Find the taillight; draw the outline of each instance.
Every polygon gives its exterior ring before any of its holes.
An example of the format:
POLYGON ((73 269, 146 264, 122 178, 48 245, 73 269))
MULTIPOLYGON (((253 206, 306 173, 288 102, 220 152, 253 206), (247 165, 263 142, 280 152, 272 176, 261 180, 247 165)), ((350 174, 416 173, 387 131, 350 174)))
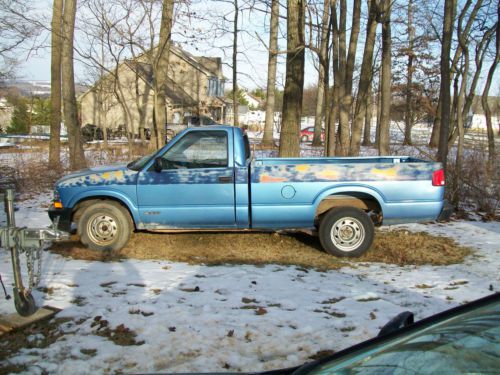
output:
POLYGON ((441 169, 433 172, 432 177, 432 185, 435 186, 445 186, 445 174, 443 169, 441 169))

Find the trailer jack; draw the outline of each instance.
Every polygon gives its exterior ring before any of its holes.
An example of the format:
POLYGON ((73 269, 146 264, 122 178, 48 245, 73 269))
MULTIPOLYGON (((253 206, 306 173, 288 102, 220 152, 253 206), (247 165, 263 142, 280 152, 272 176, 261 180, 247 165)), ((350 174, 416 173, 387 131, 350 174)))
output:
MULTIPOLYGON (((42 254, 44 243, 52 241, 59 241, 69 239, 69 233, 58 230, 57 225, 57 221, 50 227, 37 229, 22 227, 16 227, 14 209, 14 191, 11 189, 6 189, 4 194, 0 193, 0 202, 4 200, 4 209, 7 219, 7 227, 0 227, 0 247, 11 252, 11 258, 13 270, 14 285, 13 292, 15 308, 19 315, 26 317, 34 314, 38 309, 31 293, 32 288, 36 287, 40 281, 42 254), (28 275, 28 284, 26 288, 23 284, 20 257, 21 253, 25 255, 28 275)), ((6 292, 6 299, 10 298, 6 292)))

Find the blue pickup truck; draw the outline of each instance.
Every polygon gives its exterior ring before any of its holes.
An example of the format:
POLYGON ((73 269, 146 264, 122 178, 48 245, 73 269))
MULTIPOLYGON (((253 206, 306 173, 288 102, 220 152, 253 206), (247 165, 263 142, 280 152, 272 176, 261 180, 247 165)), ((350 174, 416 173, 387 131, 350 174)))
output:
POLYGON ((257 230, 308 229, 317 230, 323 249, 336 256, 359 256, 369 248, 373 241, 375 225, 429 221, 433 221, 445 213, 443 197, 445 179, 441 164, 407 157, 298 158, 252 158, 248 139, 241 129, 229 126, 212 126, 200 128, 188 128, 157 152, 127 164, 92 168, 67 175, 56 183, 54 203, 49 210, 49 217, 63 229, 69 231, 74 222, 82 243, 91 249, 116 251, 125 246, 134 230, 163 231, 202 230, 257 230))

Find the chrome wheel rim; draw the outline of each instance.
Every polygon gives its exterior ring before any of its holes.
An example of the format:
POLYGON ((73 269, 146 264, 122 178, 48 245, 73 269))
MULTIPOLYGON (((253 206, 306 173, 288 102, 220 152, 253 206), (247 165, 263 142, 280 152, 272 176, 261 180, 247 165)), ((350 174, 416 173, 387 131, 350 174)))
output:
POLYGON ((350 217, 345 217, 336 221, 332 227, 330 235, 333 243, 335 247, 342 251, 348 252, 356 250, 360 246, 364 240, 365 236, 365 230, 363 226, 360 221, 354 218, 350 217))
POLYGON ((118 225, 115 218, 111 216, 102 214, 97 214, 92 216, 88 222, 87 228, 87 232, 90 239, 95 243, 100 245, 104 245, 112 243, 116 236, 118 231, 118 225))

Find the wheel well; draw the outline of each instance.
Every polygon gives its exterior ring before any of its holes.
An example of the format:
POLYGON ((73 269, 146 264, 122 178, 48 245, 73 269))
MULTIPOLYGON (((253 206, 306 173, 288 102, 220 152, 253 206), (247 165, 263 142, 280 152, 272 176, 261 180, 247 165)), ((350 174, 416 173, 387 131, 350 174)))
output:
POLYGON ((346 193, 331 195, 323 199, 317 207, 315 217, 315 223, 320 222, 322 215, 323 215, 333 208, 342 207, 353 207, 358 208, 366 212, 372 213, 371 217, 375 224, 380 224, 382 221, 382 209, 378 201, 371 195, 363 193, 354 192, 352 193, 346 193))
POLYGON ((88 207, 97 202, 108 201, 114 202, 125 208, 128 213, 129 214, 135 229, 135 223, 133 219, 133 216, 128 207, 120 200, 112 197, 106 196, 101 197, 93 197, 85 198, 79 201, 74 207, 72 213, 72 217, 71 221, 77 223, 84 209, 88 207))

